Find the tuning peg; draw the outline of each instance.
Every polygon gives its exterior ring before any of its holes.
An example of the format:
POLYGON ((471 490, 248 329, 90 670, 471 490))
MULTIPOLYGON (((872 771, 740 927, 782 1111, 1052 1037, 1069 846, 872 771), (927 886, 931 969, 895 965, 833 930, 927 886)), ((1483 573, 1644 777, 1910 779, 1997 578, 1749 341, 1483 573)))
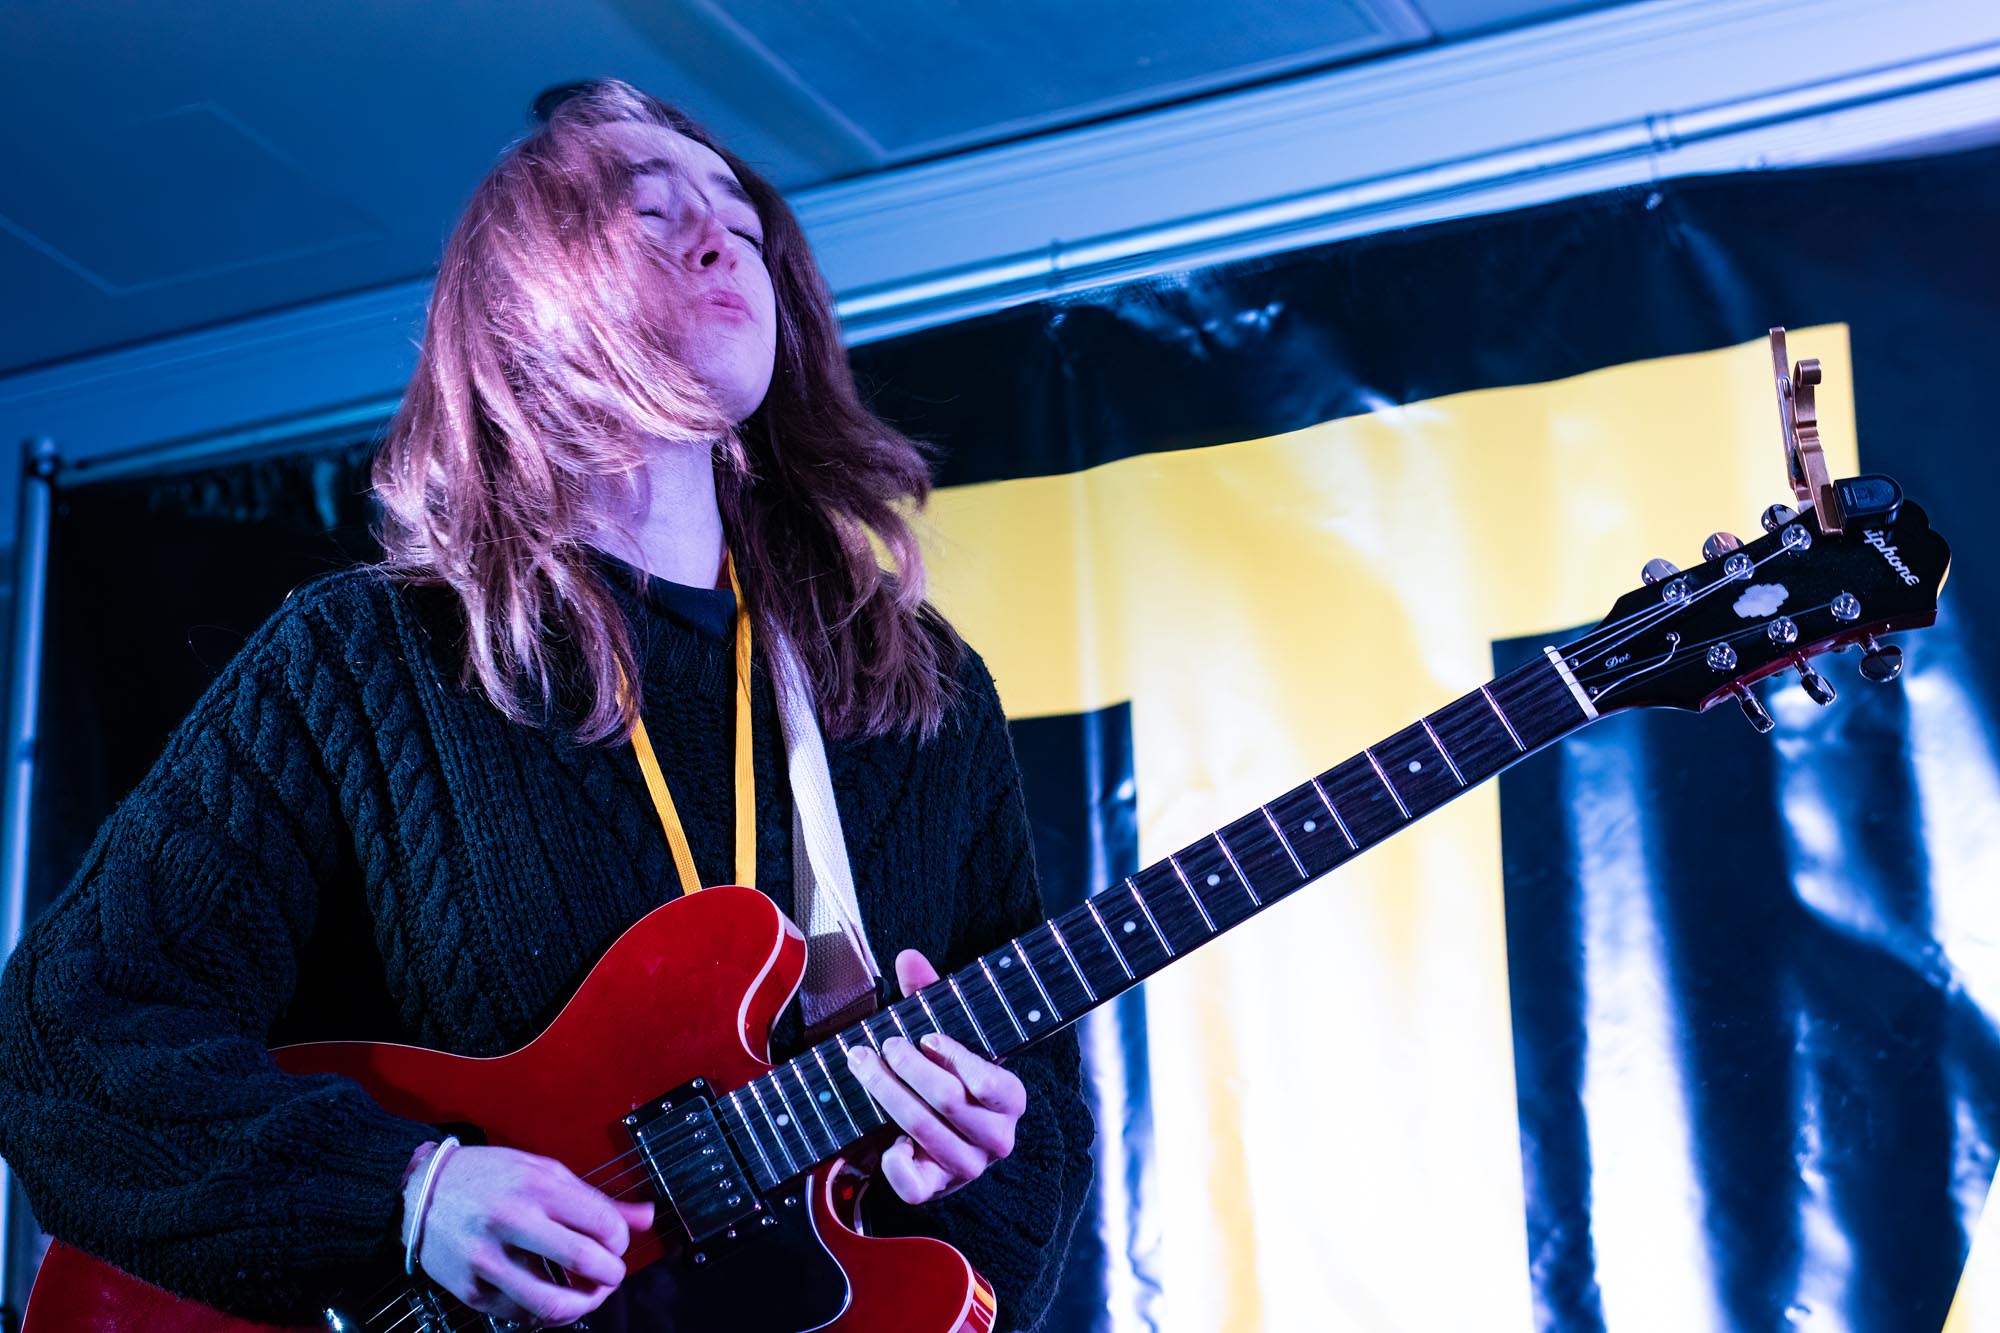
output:
POLYGON ((1861 673, 1866 679, 1878 684, 1891 682, 1899 676, 1903 667, 1903 651, 1898 645, 1879 643, 1872 634, 1864 640, 1864 653, 1860 666, 1861 673))
POLYGON ((1738 684, 1733 687, 1733 693, 1746 719, 1759 734, 1769 733, 1775 726, 1773 719, 1756 695, 1746 685, 1738 684))
POLYGON ((1649 586, 1658 584, 1676 576, 1680 572, 1677 566, 1662 558, 1655 558, 1646 562, 1642 569, 1642 581, 1649 586))
POLYGON ((1803 655, 1794 655, 1791 660, 1800 677, 1800 682, 1808 696, 1817 705, 1826 706, 1834 702, 1837 697, 1837 691, 1825 678, 1813 668, 1803 655))
POLYGON ((1728 532, 1717 532, 1710 535, 1703 544, 1702 553, 1705 560, 1714 560, 1740 548, 1742 544, 1740 539, 1728 532))
POLYGON ((1775 532, 1798 519, 1798 511, 1790 506, 1782 504, 1773 504, 1766 508, 1761 515, 1761 524, 1767 532, 1775 532))

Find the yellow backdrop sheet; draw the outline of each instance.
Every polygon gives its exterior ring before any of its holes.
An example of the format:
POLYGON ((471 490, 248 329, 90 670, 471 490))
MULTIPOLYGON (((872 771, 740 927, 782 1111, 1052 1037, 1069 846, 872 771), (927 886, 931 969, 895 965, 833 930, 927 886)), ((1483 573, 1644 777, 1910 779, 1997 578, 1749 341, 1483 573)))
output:
MULTIPOLYGON (((946 489, 934 496, 924 534, 937 602, 990 663, 1011 716, 1065 715, 1130 700, 1142 863, 1165 854, 1489 679, 1492 642, 1595 622, 1656 554, 1690 566, 1709 531, 1755 532, 1763 506, 1786 500, 1769 353, 1763 339, 1731 349, 1621 366, 1557 382, 1468 392, 1267 438, 1121 460, 1079 473, 946 489)), ((1491 783, 1149 982, 1145 993, 1161 1202, 1155 1259, 1171 1333, 1532 1329, 1504 938, 1498 791, 1491 783)), ((1856 471, 1849 349, 1844 326, 1793 331, 1792 354, 1823 361, 1822 427, 1835 476, 1856 471)))

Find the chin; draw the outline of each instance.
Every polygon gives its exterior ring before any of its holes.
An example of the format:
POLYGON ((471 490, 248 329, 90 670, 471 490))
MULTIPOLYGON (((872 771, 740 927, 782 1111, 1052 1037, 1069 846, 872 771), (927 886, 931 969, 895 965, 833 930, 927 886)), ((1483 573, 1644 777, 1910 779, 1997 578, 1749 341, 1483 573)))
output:
POLYGON ((731 420, 739 427, 764 405, 768 397, 768 383, 763 385, 723 395, 722 402, 731 420))

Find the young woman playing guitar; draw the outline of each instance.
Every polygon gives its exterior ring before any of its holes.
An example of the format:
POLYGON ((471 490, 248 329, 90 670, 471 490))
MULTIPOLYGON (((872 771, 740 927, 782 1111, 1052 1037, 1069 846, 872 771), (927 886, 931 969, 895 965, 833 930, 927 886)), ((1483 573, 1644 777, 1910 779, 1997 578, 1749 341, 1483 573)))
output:
MULTIPOLYGON (((776 1022, 777 1052, 891 984, 906 994, 1040 921, 1027 824, 1004 717, 986 668, 923 600, 923 565, 905 515, 928 489, 920 450, 859 403, 828 294, 794 215, 771 186, 676 110, 619 82, 574 86, 483 181, 443 252, 417 372, 373 470, 385 561, 307 583, 243 646, 102 829, 74 880, 16 951, 0 986, 0 1146, 51 1234, 145 1281, 246 1318, 306 1320, 372 1271, 410 1263, 462 1303, 497 1320, 679 1329, 671 1287, 621 1259, 655 1212, 647 1191, 598 1188, 559 1162, 389 1113, 350 1078, 283 1071, 266 1047, 307 1038, 393 1040, 478 1057, 512 1052, 547 1026, 619 933, 667 899, 732 879, 765 892, 810 934, 804 989, 776 1022)), ((856 1052, 852 1074, 895 1125, 865 1207, 873 1230, 949 1239, 999 1291, 1002 1327, 1030 1327, 1046 1305, 1088 1182, 1090 1125, 1067 1032, 1001 1066, 944 1037, 856 1052)), ((623 1015, 618 1038, 634 1047, 677 1039, 671 992, 656 1011, 623 1015)))

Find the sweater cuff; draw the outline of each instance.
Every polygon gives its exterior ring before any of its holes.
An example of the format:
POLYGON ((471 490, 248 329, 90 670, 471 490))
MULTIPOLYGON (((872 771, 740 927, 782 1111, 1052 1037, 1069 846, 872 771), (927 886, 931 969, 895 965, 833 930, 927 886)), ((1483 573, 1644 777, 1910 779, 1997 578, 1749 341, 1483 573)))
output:
POLYGON ((400 1272, 404 1256, 401 1234, 404 1175, 418 1146, 440 1137, 437 1128, 377 1110, 330 1134, 308 1164, 288 1201, 294 1212, 288 1224, 295 1246, 286 1255, 260 1255, 260 1271, 238 1270, 237 1281, 277 1302, 255 1314, 309 1315, 360 1290, 373 1291, 387 1272, 400 1272), (278 1267, 283 1258, 306 1266, 288 1273, 278 1267))

